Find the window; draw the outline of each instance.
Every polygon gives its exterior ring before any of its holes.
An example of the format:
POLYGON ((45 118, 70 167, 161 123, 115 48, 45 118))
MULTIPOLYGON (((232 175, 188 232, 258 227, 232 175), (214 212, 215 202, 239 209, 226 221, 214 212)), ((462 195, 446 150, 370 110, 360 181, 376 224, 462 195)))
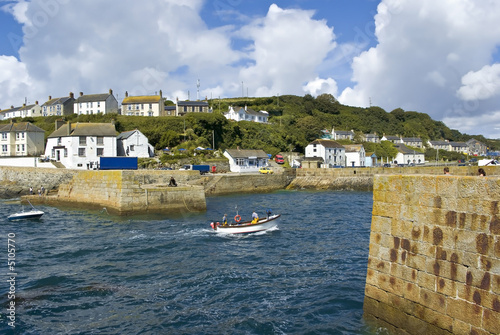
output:
POLYGON ((128 107, 128 110, 131 110, 131 105, 126 106, 128 107))
POLYGON ((100 102, 97 102, 97 106, 99 109, 100 105, 100 102))
POLYGON ((2 152, 4 152, 4 153, 8 151, 8 146, 6 145, 2 145, 2 152))
POLYGON ((60 137, 58 137, 57 141, 57 145, 61 145, 62 143, 62 138, 60 137))
POLYGON ((135 145, 130 145, 130 151, 134 151, 135 145))
POLYGON ((79 148, 78 151, 78 156, 81 157, 85 157, 85 148, 79 148))
POLYGON ((152 117, 153 115, 154 117, 153 112, 149 111, 151 112, 148 112, 148 116, 152 117))
POLYGON ((244 166, 245 164, 245 159, 241 158, 237 158, 236 161, 236 165, 240 166, 244 166))
POLYGON ((104 152, 104 148, 97 148, 97 156, 103 156, 104 152))
POLYGON ((68 157, 68 152, 67 148, 64 148, 64 157, 68 157))
POLYGON ((97 145, 104 145, 104 137, 100 136, 98 136, 97 139, 97 145))
POLYGON ((144 104, 141 104, 141 110, 144 109, 144 104))
POLYGON ((80 136, 79 139, 79 145, 84 146, 86 146, 86 137, 84 136, 80 136))
POLYGON ((2 133, 2 140, 7 140, 7 133, 2 133))
POLYGON ((139 110, 140 108, 139 109, 140 105, 138 103, 136 106, 136 110, 139 110))
POLYGON ((20 150, 20 145, 18 145, 20 144, 16 145, 16 151, 19 152, 20 150))
POLYGON ((152 103, 149 104, 149 108, 150 110, 154 107, 152 107, 152 103))

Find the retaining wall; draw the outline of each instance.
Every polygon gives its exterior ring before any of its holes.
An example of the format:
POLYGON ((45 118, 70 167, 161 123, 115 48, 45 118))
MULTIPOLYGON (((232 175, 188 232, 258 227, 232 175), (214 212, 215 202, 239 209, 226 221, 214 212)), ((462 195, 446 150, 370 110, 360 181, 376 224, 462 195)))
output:
POLYGON ((372 223, 364 305, 365 317, 385 327, 395 334, 500 334, 500 178, 494 177, 415 175, 376 175, 374 181, 372 223))

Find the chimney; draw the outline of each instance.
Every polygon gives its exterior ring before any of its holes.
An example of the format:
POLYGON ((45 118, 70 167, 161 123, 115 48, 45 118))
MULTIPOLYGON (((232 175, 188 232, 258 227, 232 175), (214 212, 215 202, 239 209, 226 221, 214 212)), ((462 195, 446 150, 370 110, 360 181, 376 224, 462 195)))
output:
POLYGON ((69 95, 70 98, 74 98, 74 96, 73 92, 70 92, 69 95))
POLYGON ((38 105, 40 103, 37 101, 35 101, 35 104, 38 105))
POLYGON ((61 126, 65 124, 65 123, 61 118, 60 120, 56 120, 55 123, 55 130, 58 130, 61 126))
POLYGON ((81 98, 83 96, 83 92, 82 92, 79 93, 81 98))
POLYGON ((48 99, 49 101, 52 100, 52 96, 49 95, 48 99))
POLYGON ((160 98, 162 98, 162 90, 160 90, 159 93, 160 98))
POLYGON ((15 106, 11 105, 11 109, 14 109, 14 107, 15 106))
POLYGON ((111 89, 109 89, 109 94, 112 95, 113 95, 113 90, 111 89))
POLYGON ((125 97, 128 97, 128 91, 125 92, 125 97))
POLYGON ((26 103, 23 103, 23 107, 26 107, 26 103))
POLYGON ((68 127, 67 130, 67 136, 70 136, 71 134, 71 123, 72 122, 68 121, 67 126, 68 127))

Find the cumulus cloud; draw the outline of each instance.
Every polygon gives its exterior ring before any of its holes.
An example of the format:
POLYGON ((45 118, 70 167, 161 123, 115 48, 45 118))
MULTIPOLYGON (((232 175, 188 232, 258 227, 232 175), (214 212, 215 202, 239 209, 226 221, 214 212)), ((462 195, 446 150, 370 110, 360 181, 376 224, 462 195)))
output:
POLYGON ((307 93, 316 96, 326 93, 333 95, 336 98, 338 90, 337 83, 331 78, 323 79, 316 77, 315 79, 307 83, 302 89, 307 93))
POLYGON ((33 91, 32 81, 28 73, 25 65, 12 56, 0 56, 0 110, 10 108, 11 105, 18 106, 23 104, 27 95, 33 91), (16 97, 13 100, 12 97, 16 97), (11 79, 15 78, 15 80, 11 79))
MULTIPOLYGON (((500 27, 497 22, 500 9, 500 3, 486 0, 471 1, 467 0, 443 0, 438 2, 430 0, 412 1, 382 0, 378 7, 375 18, 377 45, 354 58, 352 65, 354 86, 344 89, 339 98, 341 103, 367 107, 371 103, 382 107, 389 111, 399 108, 427 113, 437 120, 445 120, 460 125, 456 120, 491 113, 494 109, 486 103, 464 104, 463 100, 474 99, 483 99, 498 96, 500 92, 497 87, 497 66, 482 67, 491 61, 492 55, 500 41, 500 27)), ((469 129, 473 133, 480 133, 482 129, 469 129)))
POLYGON ((500 64, 494 64, 490 66, 488 65, 477 71, 471 71, 462 77, 462 84, 464 85, 459 88, 457 93, 459 98, 467 101, 479 99, 479 100, 483 100, 500 95, 500 64))
POLYGON ((335 47, 333 28, 329 27, 325 21, 312 19, 314 12, 294 9, 282 9, 273 3, 270 7, 266 17, 255 21, 241 29, 240 36, 247 36, 254 42, 248 54, 250 64, 239 71, 241 80, 252 85, 252 90, 256 96, 270 96, 278 94, 295 93, 301 92, 303 85, 317 77, 317 69, 335 47))

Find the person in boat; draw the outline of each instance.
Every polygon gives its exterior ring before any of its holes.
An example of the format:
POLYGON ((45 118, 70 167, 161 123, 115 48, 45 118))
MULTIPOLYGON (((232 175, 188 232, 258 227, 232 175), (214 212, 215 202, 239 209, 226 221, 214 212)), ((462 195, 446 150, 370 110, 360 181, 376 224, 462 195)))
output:
POLYGON ((269 219, 269 218, 272 214, 271 210, 269 209, 266 210, 267 219, 269 219))
POLYGON ((227 225, 227 214, 224 214, 223 218, 222 219, 222 223, 223 225, 227 225))
POLYGON ((257 223, 259 219, 258 214, 254 211, 252 214, 252 223, 257 223))
POLYGON ((176 187, 177 185, 177 184, 173 176, 171 176, 169 183, 168 187, 169 186, 172 187, 176 187))

